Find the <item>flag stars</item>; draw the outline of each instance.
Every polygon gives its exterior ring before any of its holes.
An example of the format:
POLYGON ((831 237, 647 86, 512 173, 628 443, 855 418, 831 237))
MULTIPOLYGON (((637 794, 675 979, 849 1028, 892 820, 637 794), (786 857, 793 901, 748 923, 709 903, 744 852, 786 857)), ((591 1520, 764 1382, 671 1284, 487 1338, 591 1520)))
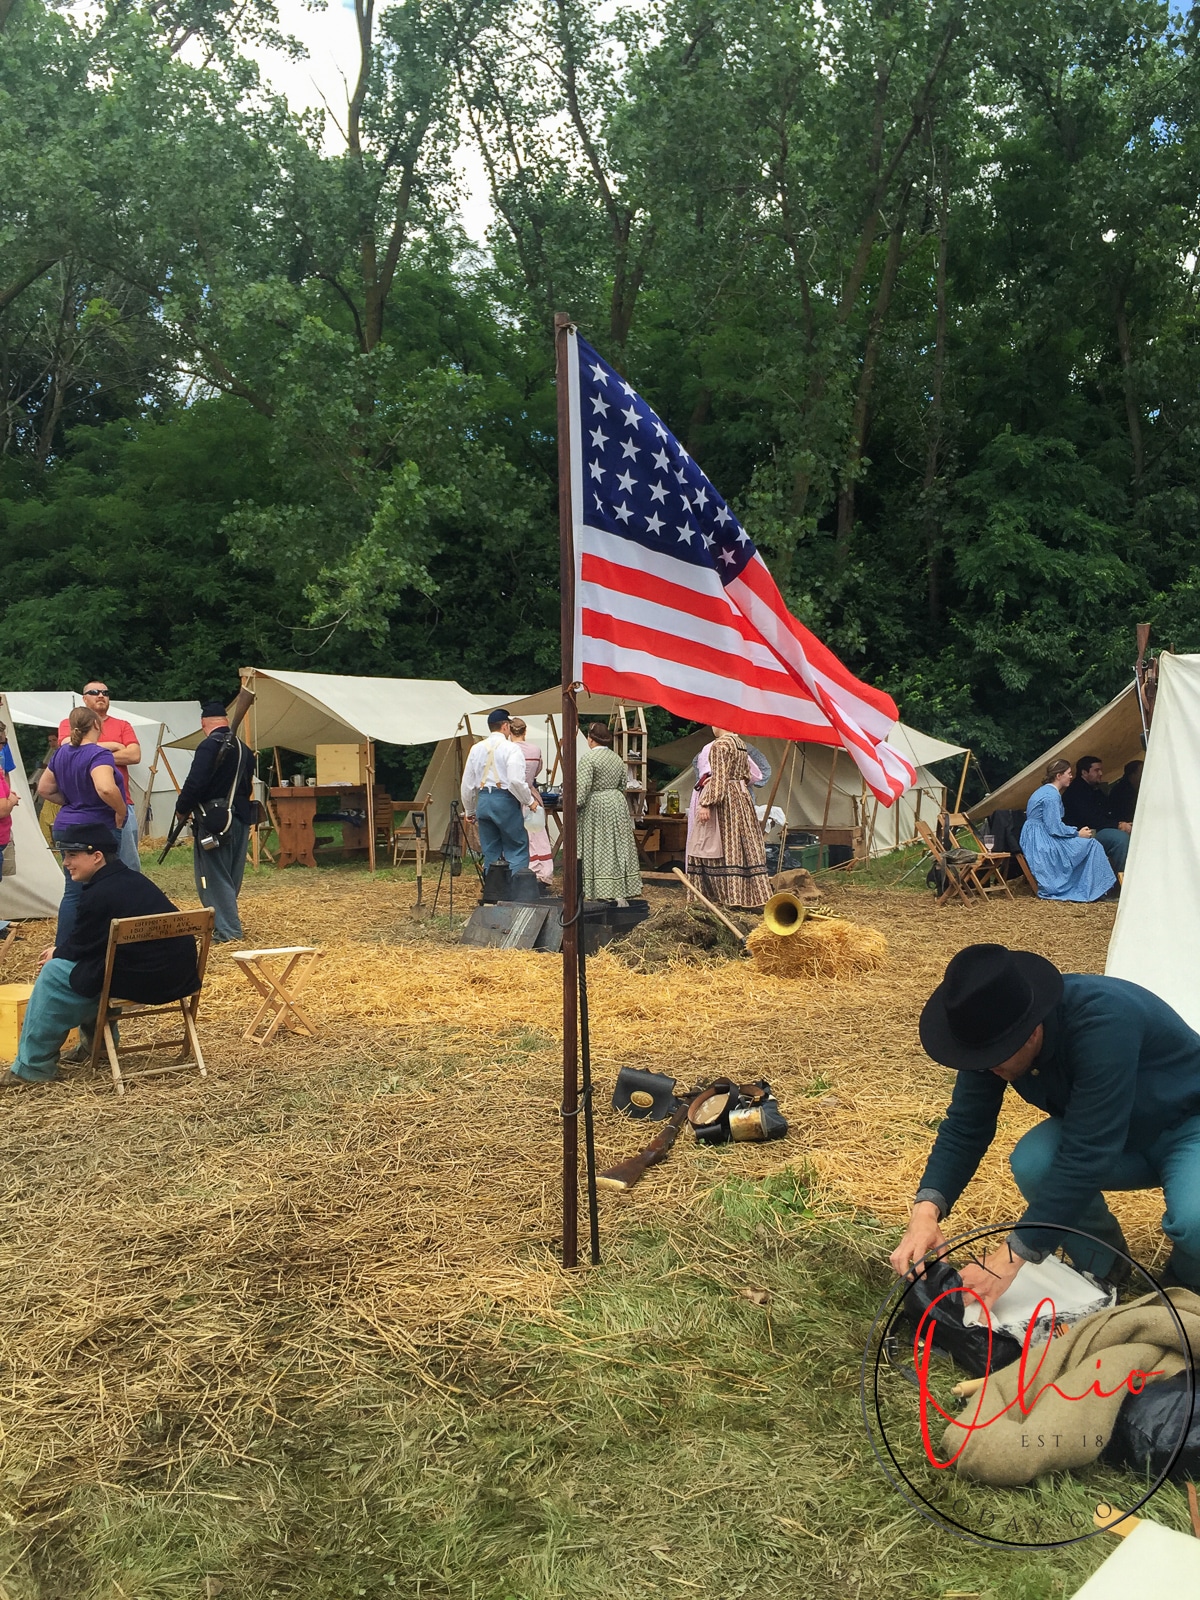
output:
POLYGON ((719 552, 719 558, 729 566, 731 566, 735 563, 736 557, 735 553, 732 549, 726 550, 724 549, 719 552))
POLYGON ((606 416, 609 410, 609 405, 600 394, 592 397, 593 413, 606 416))
POLYGON ((750 538, 743 528, 738 530, 737 541, 740 544, 746 544, 750 543, 750 538))
POLYGON ((709 496, 702 484, 695 492, 695 504, 703 509, 707 504, 709 496))
POLYGON ((621 490, 629 495, 633 493, 634 484, 631 473, 627 470, 618 477, 617 481, 621 490))
POLYGON ((656 417, 655 422, 655 429, 657 437, 664 440, 668 437, 668 432, 661 422, 656 417))
POLYGON ((657 513, 653 513, 646 520, 647 529, 657 536, 665 524, 662 519, 658 517, 657 513))
POLYGON ((593 446, 601 451, 608 442, 608 436, 604 435, 600 427, 598 425, 590 435, 593 446))
POLYGON ((691 541, 694 536, 695 530, 689 526, 680 524, 677 528, 677 532, 679 536, 679 542, 685 542, 690 546, 691 541))
POLYGON ((711 549, 715 543, 715 537, 703 532, 702 537, 706 549, 711 549))
POLYGON ((626 381, 622 381, 622 388, 624 393, 627 397, 632 399, 636 398, 636 393, 632 386, 626 381))
POLYGON ((599 363, 595 363, 590 367, 594 380, 599 383, 608 381, 608 376, 603 366, 599 363))
POLYGON ((660 482, 656 482, 650 486, 650 493, 652 502, 665 504, 667 493, 666 487, 660 482))
POLYGON ((675 472, 676 481, 682 484, 686 481, 686 471, 680 469, 675 472))
POLYGON ((635 406, 631 404, 622 414, 628 427, 635 428, 638 426, 639 418, 635 406))
POLYGON ((620 505, 614 506, 614 514, 624 525, 628 523, 633 513, 631 508, 623 502, 620 505))
POLYGON ((589 464, 590 473, 593 480, 598 481, 602 480, 603 474, 603 469, 598 461, 594 461, 589 464))
POLYGON ((731 520, 731 515, 726 507, 723 503, 716 512, 716 519, 719 525, 722 527, 731 520))
POLYGON ((640 452, 640 447, 635 444, 630 440, 623 441, 622 452, 623 456, 636 461, 636 457, 640 452))
POLYGON ((661 449, 653 454, 653 458, 656 468, 660 471, 666 473, 669 467, 669 458, 666 452, 661 449))

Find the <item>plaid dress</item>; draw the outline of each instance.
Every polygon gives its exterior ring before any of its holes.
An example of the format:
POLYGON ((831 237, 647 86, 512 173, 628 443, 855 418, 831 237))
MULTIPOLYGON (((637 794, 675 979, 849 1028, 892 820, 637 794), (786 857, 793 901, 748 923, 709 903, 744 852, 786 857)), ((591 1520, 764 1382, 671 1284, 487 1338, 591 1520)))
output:
POLYGON ((577 791, 579 818, 579 853, 583 862, 583 895, 588 900, 632 899, 641 895, 642 886, 632 816, 626 794, 626 772, 624 762, 611 747, 590 748, 578 758, 577 791))
POLYGON ((700 795, 700 804, 711 809, 719 822, 722 851, 721 858, 688 855, 688 875, 700 891, 717 904, 748 908, 761 906, 770 898, 771 890, 766 867, 763 834, 751 800, 747 749, 740 737, 724 732, 710 745, 711 774, 700 795))

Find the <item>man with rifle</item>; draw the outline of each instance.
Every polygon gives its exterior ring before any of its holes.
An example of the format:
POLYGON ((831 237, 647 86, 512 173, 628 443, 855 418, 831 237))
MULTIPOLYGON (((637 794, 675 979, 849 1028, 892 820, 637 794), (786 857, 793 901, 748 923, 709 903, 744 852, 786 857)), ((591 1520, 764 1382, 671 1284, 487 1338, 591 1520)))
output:
POLYGON ((234 724, 231 728, 224 704, 218 700, 207 702, 201 707, 201 725, 205 738, 196 750, 191 769, 177 800, 175 824, 168 842, 168 849, 190 816, 192 823, 195 882, 202 904, 215 910, 214 942, 230 942, 244 937, 237 904, 243 878, 252 813, 253 754, 237 735, 236 729, 254 695, 242 689, 235 704, 234 724))

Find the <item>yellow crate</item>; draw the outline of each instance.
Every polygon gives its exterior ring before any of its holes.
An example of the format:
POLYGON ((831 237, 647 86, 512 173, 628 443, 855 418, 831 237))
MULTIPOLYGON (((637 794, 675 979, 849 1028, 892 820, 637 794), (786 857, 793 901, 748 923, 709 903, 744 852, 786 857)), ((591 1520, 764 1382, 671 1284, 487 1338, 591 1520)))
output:
POLYGON ((33 983, 13 983, 0 985, 0 1062, 9 1063, 16 1057, 26 1006, 33 990, 33 983))

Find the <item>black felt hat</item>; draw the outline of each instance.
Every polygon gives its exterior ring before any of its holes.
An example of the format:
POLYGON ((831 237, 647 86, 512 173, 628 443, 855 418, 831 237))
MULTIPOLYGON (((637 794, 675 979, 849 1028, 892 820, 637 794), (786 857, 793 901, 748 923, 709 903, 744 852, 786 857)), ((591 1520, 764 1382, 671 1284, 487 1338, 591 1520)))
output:
POLYGON ((1014 1055, 1062 998, 1063 976, 1051 962, 1029 951, 1012 951, 999 944, 976 944, 961 950, 948 964, 943 981, 928 1000, 921 1014, 919 1029, 922 1046, 935 1061, 957 1070, 991 1070, 1014 1055))
POLYGON ((216 719, 227 718, 227 709, 225 703, 216 699, 203 702, 201 709, 201 716, 205 719, 216 719))
POLYGON ((495 730, 505 723, 511 721, 511 714, 507 709, 499 708, 491 712, 487 719, 488 729, 495 730))

